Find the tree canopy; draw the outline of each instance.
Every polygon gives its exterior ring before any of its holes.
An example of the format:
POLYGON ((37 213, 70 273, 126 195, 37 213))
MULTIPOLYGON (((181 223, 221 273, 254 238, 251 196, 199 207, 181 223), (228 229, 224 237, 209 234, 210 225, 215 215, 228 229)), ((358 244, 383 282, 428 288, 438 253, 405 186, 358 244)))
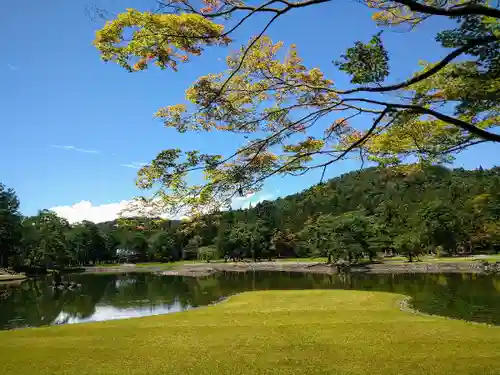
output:
POLYGON ((165 209, 189 209, 196 213, 227 206, 233 197, 260 189, 267 178, 274 175, 302 175, 313 169, 325 170, 335 162, 351 155, 382 165, 394 165, 417 160, 422 164, 450 162, 455 153, 479 143, 500 141, 498 132, 500 80, 500 11, 493 0, 358 0, 361 4, 373 9, 373 19, 381 31, 356 43, 332 63, 351 77, 351 87, 340 87, 319 68, 309 68, 303 63, 297 46, 271 40, 268 31, 277 19, 309 7, 336 10, 341 5, 331 0, 271 0, 258 3, 228 0, 204 0, 200 2, 185 0, 160 0, 155 12, 128 9, 110 20, 97 33, 94 43, 104 61, 114 61, 131 72, 139 72, 155 65, 162 69, 178 70, 183 63, 194 60, 208 48, 232 43, 231 36, 252 18, 261 13, 269 18, 263 29, 256 29, 247 43, 226 58, 227 70, 200 77, 186 92, 186 102, 161 107, 154 115, 176 131, 225 132, 246 136, 249 142, 229 155, 204 154, 197 150, 168 149, 163 151, 149 164, 139 171, 137 182, 142 189, 157 188, 153 202, 165 209), (457 27, 439 31, 434 39, 444 48, 446 54, 440 61, 422 62, 421 70, 405 80, 396 82, 392 77, 389 54, 384 44, 384 29, 392 27, 416 29, 431 17, 454 20, 457 27), (357 128, 353 119, 359 116, 372 119, 370 126, 357 128), (202 171, 206 180, 193 184, 189 177, 202 171))
POLYGON ((0 267, 7 267, 9 259, 13 254, 15 248, 19 242, 21 237, 21 232, 20 228, 21 216, 19 209, 20 203, 13 189, 9 189, 4 185, 0 183, 0 267))

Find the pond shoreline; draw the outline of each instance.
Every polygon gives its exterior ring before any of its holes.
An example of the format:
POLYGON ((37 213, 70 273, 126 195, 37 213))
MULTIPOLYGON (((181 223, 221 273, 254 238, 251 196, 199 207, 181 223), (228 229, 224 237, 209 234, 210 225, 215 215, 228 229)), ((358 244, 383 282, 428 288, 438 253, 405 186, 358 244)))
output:
MULTIPOLYGON (((197 271, 182 275, 176 270, 172 270, 178 275, 162 276, 161 272, 135 272, 131 270, 121 273, 118 266, 113 272, 71 274, 66 281, 79 284, 81 288, 66 289, 62 291, 53 287, 51 275, 27 280, 23 288, 13 287, 0 288, 0 330, 121 319, 171 313, 217 304, 241 292, 264 290, 293 290, 336 289, 378 291, 405 295, 412 298, 410 306, 419 313, 429 314, 495 325, 500 325, 500 306, 498 298, 500 290, 500 278, 495 275, 448 273, 441 274, 431 273, 370 273, 319 274, 318 270, 327 266, 323 264, 301 264, 283 264, 280 272, 273 268, 265 271, 250 271, 241 268, 251 266, 255 270, 255 264, 237 266, 241 272, 235 272, 232 264, 219 264, 219 271, 207 270, 208 264, 189 265, 197 271), (303 272, 303 267, 309 266, 309 272, 303 272), (84 304, 79 296, 91 296, 83 298, 84 304)), ((143 264, 136 267, 144 269, 143 264)), ((258 264, 261 268, 267 264, 258 264)))
POLYGON ((28 278, 26 275, 22 274, 17 274, 0 273, 0 284, 14 283, 26 280, 28 278))
MULTIPOLYGON (((171 270, 160 267, 135 267, 130 265, 110 267, 106 268, 102 267, 89 267, 85 269, 85 273, 116 273, 139 272, 152 272, 164 275, 169 275, 195 277, 209 276, 216 273, 223 272, 242 272, 265 271, 293 272, 327 274, 335 274, 339 272, 337 266, 323 263, 301 262, 269 262, 264 262, 248 263, 244 262, 230 263, 218 263, 186 264, 174 266, 171 270)), ((406 263, 386 262, 361 265, 352 265, 349 272, 358 273, 381 274, 432 273, 461 273, 482 274, 487 273, 482 265, 477 262, 456 262, 430 263, 418 262, 406 263)))

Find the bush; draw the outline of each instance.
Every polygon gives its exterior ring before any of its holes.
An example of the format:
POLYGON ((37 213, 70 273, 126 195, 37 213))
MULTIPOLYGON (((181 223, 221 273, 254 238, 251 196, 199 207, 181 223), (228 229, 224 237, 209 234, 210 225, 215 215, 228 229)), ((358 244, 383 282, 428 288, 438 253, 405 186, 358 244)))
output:
POLYGON ((437 258, 441 258, 446 256, 447 254, 444 250, 444 248, 440 245, 436 247, 435 252, 437 258))
POLYGON ((198 250, 198 257, 197 255, 198 260, 202 260, 207 262, 208 263, 213 260, 217 260, 219 259, 219 255, 216 247, 210 246, 203 246, 205 247, 200 247, 198 250))
POLYGON ((185 260, 196 260, 198 257, 198 250, 196 247, 188 246, 184 248, 182 252, 182 259, 185 260))

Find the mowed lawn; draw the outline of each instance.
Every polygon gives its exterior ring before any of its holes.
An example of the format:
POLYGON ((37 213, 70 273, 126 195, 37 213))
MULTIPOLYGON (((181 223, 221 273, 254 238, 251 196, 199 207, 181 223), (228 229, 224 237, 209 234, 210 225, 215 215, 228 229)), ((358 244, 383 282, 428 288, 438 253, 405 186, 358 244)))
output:
POLYGON ((166 374, 229 374, 233 375, 256 374, 350 374, 354 375, 369 374, 468 374, 500 374, 500 328, 437 317, 426 316, 400 310, 399 302, 404 296, 378 292, 309 290, 305 291, 269 291, 244 293, 218 305, 175 314, 125 320, 0 332, 0 375, 73 374, 134 374, 143 375, 166 374))

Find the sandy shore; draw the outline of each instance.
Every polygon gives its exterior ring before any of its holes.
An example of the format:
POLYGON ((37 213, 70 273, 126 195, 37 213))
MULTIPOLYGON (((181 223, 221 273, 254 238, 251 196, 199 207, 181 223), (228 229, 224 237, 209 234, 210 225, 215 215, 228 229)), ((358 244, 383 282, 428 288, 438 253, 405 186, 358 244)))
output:
MULTIPOLYGON (((116 273, 139 272, 152 272, 164 275, 173 275, 199 277, 211 275, 220 272, 276 271, 327 274, 333 274, 338 273, 337 266, 323 263, 307 262, 287 262, 266 261, 262 262, 195 263, 191 264, 170 265, 173 268, 169 268, 168 263, 163 266, 140 266, 128 265, 109 267, 89 267, 85 269, 85 273, 116 273)), ((400 273, 475 273, 477 274, 486 273, 484 267, 478 262, 437 262, 433 263, 419 262, 408 263, 387 261, 387 262, 362 265, 352 265, 349 272, 377 274, 400 273)))
MULTIPOLYGON (((339 272, 336 266, 323 263, 299 262, 258 262, 256 263, 223 263, 182 265, 170 270, 161 271, 161 275, 171 275, 190 276, 197 277, 210 275, 219 272, 273 271, 294 272, 328 274, 333 274, 339 272)), ((359 266, 353 265, 350 269, 351 272, 362 273, 383 274, 392 273, 484 273, 483 269, 477 262, 465 263, 421 263, 417 262, 411 263, 388 263, 372 264, 359 266)))

